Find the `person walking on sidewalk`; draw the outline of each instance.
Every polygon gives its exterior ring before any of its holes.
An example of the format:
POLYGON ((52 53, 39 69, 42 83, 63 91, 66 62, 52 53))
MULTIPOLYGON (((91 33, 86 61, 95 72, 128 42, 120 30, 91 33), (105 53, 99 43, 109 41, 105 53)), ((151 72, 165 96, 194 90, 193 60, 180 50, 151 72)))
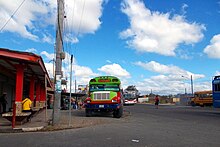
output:
POLYGON ((155 106, 157 110, 158 108, 159 102, 159 98, 157 94, 155 97, 155 106))
MULTIPOLYGON (((0 106, 2 106, 3 107, 3 113, 5 113, 6 112, 6 105, 7 105, 7 93, 4 92, 2 96, 0 97, 0 106)), ((0 107, 0 108, 2 108, 0 107)), ((0 109, 0 110, 2 110, 0 109)))

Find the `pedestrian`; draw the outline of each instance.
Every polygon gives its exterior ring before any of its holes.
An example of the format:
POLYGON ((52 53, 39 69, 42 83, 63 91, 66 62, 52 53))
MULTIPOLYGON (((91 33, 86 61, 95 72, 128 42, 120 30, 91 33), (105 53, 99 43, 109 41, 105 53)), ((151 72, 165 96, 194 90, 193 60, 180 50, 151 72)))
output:
POLYGON ((26 97, 22 102, 22 111, 25 112, 31 112, 32 102, 29 98, 30 97, 26 97))
POLYGON ((78 110, 78 101, 76 99, 75 104, 75 109, 78 110))
POLYGON ((71 97, 71 108, 74 109, 75 109, 75 99, 71 97))
POLYGON ((159 98, 157 94, 155 97, 155 106, 157 110, 158 108, 159 102, 159 98))
MULTIPOLYGON (((7 112, 6 111, 7 99, 7 94, 5 91, 2 96, 0 98, 0 106, 4 107, 3 108, 3 113, 7 112)), ((1 109, 0 108, 0 110, 1 110, 1 109)))

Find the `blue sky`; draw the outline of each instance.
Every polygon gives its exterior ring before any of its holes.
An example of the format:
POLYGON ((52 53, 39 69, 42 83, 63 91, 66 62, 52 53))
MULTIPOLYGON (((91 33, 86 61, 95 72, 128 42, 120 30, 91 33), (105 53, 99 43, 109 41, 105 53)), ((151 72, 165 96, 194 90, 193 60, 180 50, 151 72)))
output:
MULTIPOLYGON (((88 84, 90 78, 101 75, 113 75, 119 77, 122 81, 122 87, 125 88, 129 85, 135 85, 142 94, 148 94, 151 92, 158 94, 171 94, 184 93, 186 87, 187 93, 191 93, 190 78, 192 74, 194 91, 205 90, 211 89, 211 81, 213 76, 219 74, 220 42, 220 0, 175 0, 177 1, 159 0, 65 0, 65 15, 67 16, 64 21, 64 50, 66 53, 66 58, 63 62, 64 77, 70 80, 70 55, 74 54, 73 73, 73 79, 77 81, 77 85, 83 85, 88 84)), ((56 0, 51 1, 43 0, 15 0, 0 1, 0 47, 15 50, 32 52, 42 56, 48 71, 51 77, 53 76, 53 64, 51 61, 54 57, 55 34, 56 28, 56 0), (15 11, 21 5, 11 20, 10 17, 15 11)))

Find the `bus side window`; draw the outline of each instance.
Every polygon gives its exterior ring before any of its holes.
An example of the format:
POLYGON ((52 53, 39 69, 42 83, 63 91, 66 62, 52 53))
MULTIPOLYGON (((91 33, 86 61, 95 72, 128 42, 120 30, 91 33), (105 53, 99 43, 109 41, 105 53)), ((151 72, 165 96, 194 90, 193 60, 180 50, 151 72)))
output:
POLYGON ((220 84, 215 84, 214 87, 214 91, 220 91, 220 84))

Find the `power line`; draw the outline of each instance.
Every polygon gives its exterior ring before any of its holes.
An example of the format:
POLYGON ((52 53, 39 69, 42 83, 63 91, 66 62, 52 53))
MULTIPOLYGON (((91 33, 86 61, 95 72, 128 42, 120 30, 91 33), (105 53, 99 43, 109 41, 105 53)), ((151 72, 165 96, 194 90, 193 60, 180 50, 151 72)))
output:
POLYGON ((84 0, 83 7, 80 18, 80 22, 78 28, 78 32, 76 36, 76 38, 79 34, 81 29, 82 18, 84 13, 85 4, 85 0, 84 0))
MULTIPOLYGON (((84 1, 83 6, 80 18, 80 20, 77 33, 76 34, 76 38, 78 38, 81 28, 83 15, 84 14, 85 4, 85 0, 84 1)), ((75 58, 76 53, 75 49, 76 51, 77 45, 76 43, 75 48, 74 52, 75 50, 74 57, 75 58)))
POLYGON ((13 13, 3 26, 1 27, 0 32, 2 31, 12 18, 20 8, 23 4, 25 1, 26 0, 23 0, 21 4, 19 6, 13 13))
MULTIPOLYGON (((73 3, 74 5, 73 5, 73 13, 72 14, 73 16, 72 17, 68 17, 68 19, 66 19, 65 23, 66 22, 64 26, 64 33, 67 35, 68 35, 68 32, 70 34, 70 33, 72 30, 70 28, 68 24, 68 20, 70 18, 71 20, 70 23, 73 23, 73 20, 74 20, 74 15, 75 15, 75 5, 76 5, 76 3, 75 0, 74 0, 74 3, 73 3)), ((82 7, 81 16, 80 16, 80 21, 79 21, 79 24, 76 32, 76 38, 79 36, 80 30, 81 29, 81 25, 82 25, 82 18, 83 18, 84 10, 85 10, 85 0, 84 0, 84 2, 83 2, 83 7, 82 7)), ((69 40, 67 41, 67 43, 64 44, 66 45, 66 50, 69 54, 72 55, 72 50, 71 50, 71 43, 70 43, 71 41, 69 42, 69 40)), ((75 44, 75 50, 74 50, 73 56, 74 56, 74 59, 75 59, 76 50, 75 52, 77 44, 75 44)), ((69 36, 67 36, 69 38, 69 36)), ((73 24, 72 24, 73 25, 73 24)), ((59 30, 58 30, 59 31, 59 30)), ((69 61, 69 60, 68 60, 69 61)), ((72 64, 72 63, 71 63, 72 64)), ((75 77, 76 78, 76 77, 75 77)), ((71 81, 70 82, 71 82, 71 81)))
MULTIPOLYGON (((72 20, 72 17, 67 17, 69 16, 65 17, 66 18, 64 22, 64 36, 66 36, 67 40, 65 41, 64 39, 65 43, 64 41, 65 47, 66 52, 70 55, 72 54, 71 51, 71 44, 69 40, 71 37, 72 36, 69 36, 71 31, 70 30, 68 19, 71 18, 72 20)), ((67 57, 67 61, 69 64, 70 66, 71 62, 70 64, 71 60, 70 62, 70 56, 65 56, 67 57)), ((63 65, 65 68, 68 67, 67 64, 63 64, 63 65)))

